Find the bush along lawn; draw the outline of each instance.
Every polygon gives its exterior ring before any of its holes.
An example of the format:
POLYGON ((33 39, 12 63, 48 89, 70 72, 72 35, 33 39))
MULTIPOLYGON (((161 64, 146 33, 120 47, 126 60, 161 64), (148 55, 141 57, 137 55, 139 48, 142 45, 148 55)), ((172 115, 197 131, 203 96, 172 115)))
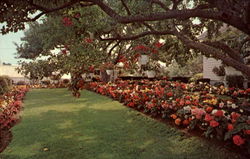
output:
POLYGON ((87 88, 102 95, 108 96, 123 103, 127 106, 144 112, 152 116, 159 117, 159 116, 165 120, 171 121, 180 128, 184 128, 195 131, 202 131, 204 136, 208 138, 214 138, 218 140, 243 154, 250 155, 250 89, 242 90, 234 88, 216 87, 204 83, 196 84, 187 84, 178 82, 162 81, 164 80, 154 81, 143 80, 139 81, 125 81, 119 80, 114 83, 110 83, 92 82, 88 84, 87 88))
POLYGON ((25 86, 25 89, 23 86, 22 88, 18 87, 14 87, 14 88, 0 96, 0 153, 7 147, 10 142, 12 138, 12 134, 10 129, 15 125, 17 124, 20 119, 20 118, 19 114, 22 108, 22 102, 25 95, 28 90, 25 86))

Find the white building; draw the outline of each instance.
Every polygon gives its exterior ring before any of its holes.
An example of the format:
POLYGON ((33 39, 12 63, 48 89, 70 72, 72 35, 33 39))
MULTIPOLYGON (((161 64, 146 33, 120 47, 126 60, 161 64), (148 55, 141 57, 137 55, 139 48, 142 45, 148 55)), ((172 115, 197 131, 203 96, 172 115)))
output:
POLYGON ((1 62, 0 64, 0 76, 8 76, 15 82, 13 83, 17 83, 19 81, 26 81, 24 82, 29 83, 29 79, 25 78, 23 75, 19 74, 17 70, 16 71, 17 66, 9 65, 3 65, 1 62))
MULTIPOLYGON (((229 75, 241 75, 243 74, 239 71, 238 71, 232 67, 225 67, 225 76, 221 76, 217 76, 213 71, 214 66, 215 67, 218 67, 222 65, 222 62, 223 61, 212 58, 208 58, 204 56, 203 57, 203 78, 209 78, 211 80, 210 83, 213 84, 217 82, 224 82, 224 84, 226 84, 225 77, 226 76, 229 75)), ((246 88, 247 83, 247 79, 244 84, 246 88)))

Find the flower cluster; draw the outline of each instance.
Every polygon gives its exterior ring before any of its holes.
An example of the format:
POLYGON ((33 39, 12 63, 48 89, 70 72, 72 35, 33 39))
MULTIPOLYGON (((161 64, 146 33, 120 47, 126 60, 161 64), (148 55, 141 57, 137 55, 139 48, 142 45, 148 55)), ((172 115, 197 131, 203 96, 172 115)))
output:
POLYGON ((11 91, 7 93, 2 96, 0 96, 0 153, 5 149, 11 140, 11 133, 10 129, 20 120, 19 113, 22 108, 22 101, 28 89, 23 87, 21 88, 15 88, 11 91))
POLYGON ((68 17, 64 17, 62 20, 63 25, 69 27, 67 26, 72 26, 73 24, 73 23, 72 19, 68 17))
POLYGON ((238 146, 243 147, 248 147, 245 145, 249 144, 250 136, 250 111, 249 113, 250 106, 249 102, 250 96, 250 90, 230 89, 223 87, 214 87, 204 83, 196 84, 191 83, 187 84, 178 82, 172 82, 164 80, 150 81, 146 80, 136 81, 125 81, 119 80, 113 83, 90 82, 88 88, 91 90, 103 95, 108 96, 123 103, 127 106, 142 111, 151 115, 152 116, 159 116, 167 120, 172 120, 177 125, 183 128, 187 128, 190 130, 196 130, 203 131, 205 136, 211 138, 215 137, 233 143, 238 146))

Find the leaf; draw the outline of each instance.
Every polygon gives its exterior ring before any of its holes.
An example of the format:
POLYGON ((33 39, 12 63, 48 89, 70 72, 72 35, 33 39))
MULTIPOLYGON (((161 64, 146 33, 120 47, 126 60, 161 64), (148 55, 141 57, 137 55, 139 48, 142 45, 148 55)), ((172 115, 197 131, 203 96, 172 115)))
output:
POLYGON ((204 133, 205 137, 208 138, 209 138, 211 134, 212 134, 214 129, 212 128, 214 127, 209 126, 208 128, 204 133))

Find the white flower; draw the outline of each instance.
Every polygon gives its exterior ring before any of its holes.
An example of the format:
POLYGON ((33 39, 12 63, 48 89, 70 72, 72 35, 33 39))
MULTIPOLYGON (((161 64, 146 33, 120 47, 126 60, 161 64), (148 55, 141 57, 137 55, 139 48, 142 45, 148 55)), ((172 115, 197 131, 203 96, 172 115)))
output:
POLYGON ((235 109, 239 107, 235 104, 232 104, 232 108, 235 109))
POLYGON ((211 114, 215 114, 217 111, 217 109, 214 109, 211 114))
POLYGON ((243 109, 238 110, 242 113, 243 113, 243 109))
POLYGON ((191 107, 190 106, 186 106, 182 108, 186 111, 191 111, 191 107))
POLYGON ((224 103, 222 101, 220 104, 219 102, 219 107, 222 108, 224 107, 224 103))

